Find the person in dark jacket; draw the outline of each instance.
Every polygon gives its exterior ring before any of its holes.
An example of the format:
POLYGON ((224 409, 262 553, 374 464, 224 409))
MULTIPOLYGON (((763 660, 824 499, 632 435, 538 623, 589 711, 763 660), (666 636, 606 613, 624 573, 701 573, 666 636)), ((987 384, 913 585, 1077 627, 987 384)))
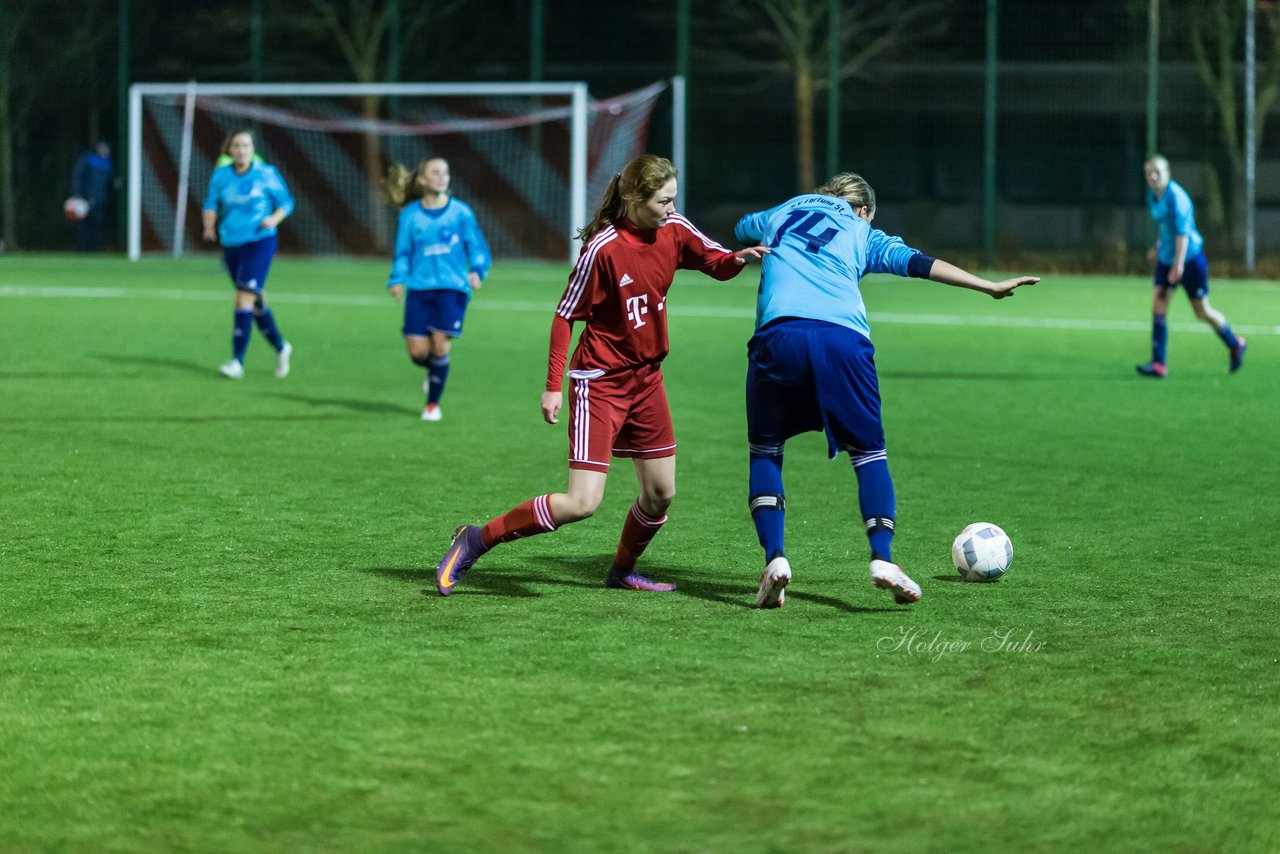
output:
POLYGON ((87 212, 76 223, 75 245, 78 252, 97 252, 100 247, 113 174, 110 146, 104 141, 100 141, 77 159, 73 169, 71 181, 71 197, 84 199, 88 204, 87 212))

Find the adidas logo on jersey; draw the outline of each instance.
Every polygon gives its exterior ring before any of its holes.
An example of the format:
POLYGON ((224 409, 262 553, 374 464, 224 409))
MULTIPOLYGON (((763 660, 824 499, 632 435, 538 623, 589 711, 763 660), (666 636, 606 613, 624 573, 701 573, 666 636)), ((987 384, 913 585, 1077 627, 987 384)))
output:
POLYGON ((634 281, 628 274, 624 273, 619 281, 618 286, 621 288, 633 283, 634 281))

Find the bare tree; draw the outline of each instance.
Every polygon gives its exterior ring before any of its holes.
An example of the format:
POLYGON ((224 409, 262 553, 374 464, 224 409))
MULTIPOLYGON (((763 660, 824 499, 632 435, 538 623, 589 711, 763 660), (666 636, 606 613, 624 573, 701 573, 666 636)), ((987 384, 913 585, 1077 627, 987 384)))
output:
POLYGON ((1244 133, 1253 132, 1255 145, 1260 143, 1268 114, 1280 95, 1280 7, 1274 2, 1258 1, 1256 20, 1258 26, 1259 66, 1256 94, 1256 120, 1253 129, 1242 128, 1241 105, 1237 56, 1243 39, 1245 11, 1239 0, 1206 0, 1186 7, 1187 26, 1177 30, 1186 32, 1196 70, 1209 98, 1213 121, 1217 128, 1225 172, 1210 183, 1209 209, 1232 236, 1233 244, 1238 242, 1238 218, 1243 205, 1244 133))
POLYGON ((796 175, 797 189, 806 190, 815 186, 815 99, 819 93, 848 79, 870 79, 874 63, 887 57, 903 55, 923 38, 939 33, 945 23, 942 15, 948 0, 903 0, 894 4, 876 0, 842 0, 840 19, 840 54, 839 79, 833 83, 828 74, 829 26, 829 0, 721 0, 722 23, 716 28, 724 35, 721 50, 732 56, 736 63, 771 76, 791 79, 795 101, 796 175))
MULTIPOLYGON (((464 0, 419 0, 397 4, 381 0, 308 0, 313 17, 291 15, 285 19, 296 32, 305 36, 329 40, 336 45, 356 82, 365 83, 381 82, 390 78, 388 63, 388 36, 392 27, 399 27, 403 45, 412 46, 429 26, 438 28, 465 6, 464 0), (398 10, 402 18, 398 22, 395 18, 398 10)), ((380 181, 384 166, 377 134, 365 134, 362 146, 363 169, 368 179, 370 210, 377 211, 384 203, 379 194, 380 181)), ((367 120, 379 119, 382 108, 382 97, 374 95, 361 97, 361 116, 367 120)), ((375 239, 380 247, 386 248, 390 237, 386 217, 373 216, 375 239)))

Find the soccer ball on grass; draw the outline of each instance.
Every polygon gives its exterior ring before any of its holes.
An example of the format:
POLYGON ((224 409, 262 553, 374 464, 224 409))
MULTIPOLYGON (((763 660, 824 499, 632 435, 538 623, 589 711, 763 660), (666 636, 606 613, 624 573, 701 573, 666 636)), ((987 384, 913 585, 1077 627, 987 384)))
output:
POLYGON ((996 580, 1008 571, 1013 557, 1013 548, 1010 539, 1000 527, 991 523, 979 522, 966 526, 953 542, 951 552, 954 565, 965 582, 987 582, 996 580))

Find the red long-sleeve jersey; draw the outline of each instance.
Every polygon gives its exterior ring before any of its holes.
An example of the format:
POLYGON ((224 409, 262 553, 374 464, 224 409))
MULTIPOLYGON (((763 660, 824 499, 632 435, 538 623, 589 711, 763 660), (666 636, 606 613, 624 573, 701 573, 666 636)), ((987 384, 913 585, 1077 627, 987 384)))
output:
POLYGON ((572 358, 572 370, 599 370, 607 374, 638 365, 660 363, 669 351, 665 300, 677 269, 697 270, 721 281, 734 277, 744 268, 733 260, 732 252, 704 235, 680 214, 672 214, 662 228, 641 230, 625 219, 600 231, 584 245, 555 314, 552 325, 546 391, 560 391, 573 322, 582 320, 586 323, 572 358))

